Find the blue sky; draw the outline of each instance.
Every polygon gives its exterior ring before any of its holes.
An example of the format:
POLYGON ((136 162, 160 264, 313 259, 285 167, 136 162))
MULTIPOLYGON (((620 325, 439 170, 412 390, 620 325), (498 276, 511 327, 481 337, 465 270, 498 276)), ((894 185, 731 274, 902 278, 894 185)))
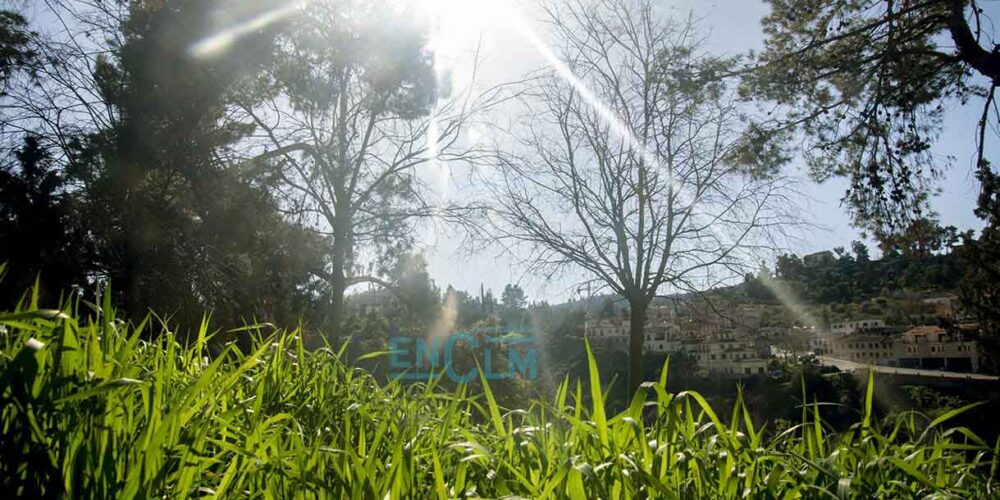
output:
MULTIPOLYGON (((523 269, 511 260, 490 251, 469 255, 457 249, 454 240, 446 236, 425 239, 430 274, 442 288, 451 285, 458 289, 478 291, 481 283, 496 292, 509 282, 518 283, 526 290, 530 300, 564 301, 573 293, 575 276, 548 281, 525 275, 523 269)), ((975 123, 981 110, 981 101, 973 100, 965 107, 953 102, 945 120, 943 133, 932 151, 943 158, 953 157, 952 165, 938 185, 942 191, 931 203, 943 223, 963 228, 978 228, 983 225, 973 214, 977 186, 973 175, 975 135, 975 123)), ((544 64, 533 48, 502 23, 463 23, 459 29, 445 22, 439 45, 446 46, 440 57, 448 65, 450 51, 456 69, 460 69, 462 45, 481 43, 481 61, 477 81, 481 83, 500 82, 515 79, 525 72, 544 64)), ((708 39, 712 52, 734 54, 762 47, 761 19, 769 9, 763 1, 741 0, 702 2, 691 0, 666 0, 664 12, 669 15, 686 16, 690 13, 704 19, 703 25, 711 30, 708 39)), ((847 214, 840 201, 847 183, 837 178, 819 185, 806 179, 801 161, 789 166, 788 175, 802 179, 801 190, 809 201, 801 207, 808 221, 821 227, 799 232, 797 240, 788 242, 788 247, 796 252, 805 253, 849 245, 852 240, 862 239, 859 231, 850 226, 847 214)), ((983 4, 993 19, 1000 19, 1000 2, 991 1, 983 4)), ((995 135, 987 140, 997 142, 995 135)))

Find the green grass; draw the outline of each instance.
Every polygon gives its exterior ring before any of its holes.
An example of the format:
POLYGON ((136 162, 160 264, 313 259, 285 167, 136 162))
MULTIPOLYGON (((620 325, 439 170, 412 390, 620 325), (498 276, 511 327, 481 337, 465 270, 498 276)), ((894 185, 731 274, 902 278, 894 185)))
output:
POLYGON ((449 391, 435 384, 379 383, 365 371, 348 366, 331 349, 306 350, 297 331, 265 336, 266 328, 244 328, 234 334, 254 337, 252 348, 241 350, 235 344, 215 349, 207 325, 190 345, 181 345, 168 330, 148 319, 134 326, 115 317, 110 306, 72 306, 63 312, 38 310, 30 296, 21 310, 0 314, 0 427, 0 482, 9 494, 84 497, 199 497, 206 496, 387 498, 520 497, 617 498, 996 498, 997 449, 963 428, 947 428, 947 420, 961 409, 932 420, 912 413, 882 422, 870 415, 872 392, 867 393, 867 409, 850 431, 833 435, 819 418, 816 405, 804 406, 801 424, 778 433, 754 427, 745 408, 739 402, 723 420, 697 393, 667 393, 665 377, 647 384, 628 409, 616 415, 606 415, 594 358, 589 380, 563 382, 554 396, 514 410, 498 407, 485 381, 483 393, 472 396, 468 387, 449 391))

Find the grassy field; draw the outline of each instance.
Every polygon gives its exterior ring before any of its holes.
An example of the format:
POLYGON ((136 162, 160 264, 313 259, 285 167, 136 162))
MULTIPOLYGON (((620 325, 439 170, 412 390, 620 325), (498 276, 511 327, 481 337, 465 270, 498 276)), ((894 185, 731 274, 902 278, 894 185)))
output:
POLYGON ((273 333, 266 327, 245 328, 233 334, 254 337, 251 349, 214 344, 206 325, 191 345, 182 345, 154 319, 132 324, 116 318, 110 306, 76 305, 63 312, 38 310, 30 297, 21 310, 0 314, 0 427, 0 483, 9 494, 95 498, 236 496, 240 497, 433 498, 516 496, 550 498, 997 498, 997 449, 963 428, 949 428, 947 420, 965 409, 953 410, 933 420, 913 412, 885 422, 871 416, 871 390, 867 394, 867 409, 849 431, 833 435, 819 419, 816 405, 803 407, 801 424, 780 432, 754 427, 740 403, 720 418, 698 393, 667 393, 664 379, 647 385, 626 412, 606 415, 594 359, 590 358, 590 380, 564 382, 554 396, 519 409, 499 408, 484 380, 484 390, 474 396, 467 387, 450 392, 434 384, 381 384, 365 371, 347 366, 332 349, 306 350, 297 332, 273 333))

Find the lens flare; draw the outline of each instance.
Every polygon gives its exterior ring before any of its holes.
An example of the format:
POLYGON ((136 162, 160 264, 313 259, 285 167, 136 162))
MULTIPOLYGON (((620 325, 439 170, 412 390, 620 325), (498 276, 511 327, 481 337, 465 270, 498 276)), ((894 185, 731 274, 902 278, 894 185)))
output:
POLYGON ((190 46, 189 52, 193 57, 206 59, 219 56, 235 43, 238 39, 289 17, 297 12, 311 1, 305 0, 287 5, 277 7, 203 39, 190 46))

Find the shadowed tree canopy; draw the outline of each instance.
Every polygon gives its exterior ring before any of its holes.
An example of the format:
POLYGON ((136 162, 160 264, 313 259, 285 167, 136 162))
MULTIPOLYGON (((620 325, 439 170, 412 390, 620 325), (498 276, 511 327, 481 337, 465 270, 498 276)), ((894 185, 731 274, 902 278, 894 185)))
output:
POLYGON ((906 229, 913 221, 926 215, 927 198, 935 178, 948 166, 940 156, 932 154, 931 147, 940 132, 943 115, 950 103, 982 102, 980 120, 967 126, 978 135, 978 176, 985 189, 994 174, 984 157, 987 145, 996 133, 997 116, 993 99, 995 86, 1000 82, 1000 51, 995 44, 995 27, 976 0, 766 0, 772 10, 763 20, 765 43, 752 68, 743 72, 744 93, 765 103, 767 114, 753 130, 759 154, 779 143, 804 134, 807 147, 804 152, 814 178, 821 181, 834 176, 846 177, 850 183, 845 199, 857 225, 881 237, 906 229))
POLYGON ((996 142, 1000 118, 994 92, 1000 83, 1000 52, 995 23, 984 9, 992 3, 974 0, 767 0, 773 10, 764 20, 765 46, 752 67, 742 75, 745 94, 768 103, 768 117, 755 126, 757 151, 768 152, 801 133, 807 139, 805 154, 814 178, 821 181, 836 175, 851 181, 845 199, 858 227, 871 231, 886 248, 908 246, 920 254, 938 237, 932 213, 927 213, 928 198, 936 179, 949 165, 930 150, 940 132, 944 113, 953 103, 980 105, 967 127, 975 134, 975 175, 981 186, 974 213, 988 224, 979 237, 967 232, 960 253, 966 267, 962 299, 992 339, 1000 338, 1000 270, 996 251, 1000 219, 1000 179, 988 158, 990 146, 996 142))
MULTIPOLYGON (((259 70, 270 43, 267 34, 242 39, 238 51, 225 60, 204 61, 190 56, 190 46, 208 31, 214 2, 176 1, 164 6, 133 4, 124 31, 125 39, 116 56, 98 67, 102 93, 116 112, 112 127, 91 138, 90 145, 98 148, 96 159, 83 174, 101 239, 109 279, 136 316, 151 306, 164 313, 212 310, 219 319, 231 323, 262 318, 292 323, 306 300, 302 287, 309 284, 307 269, 318 256, 320 241, 283 221, 269 192, 241 178, 221 160, 232 155, 232 146, 253 129, 250 125, 225 120, 233 84, 243 75, 259 70)), ((178 318, 188 324, 198 318, 178 318)))
POLYGON ((61 292, 69 292, 72 286, 86 283, 85 272, 91 264, 92 256, 85 237, 78 225, 72 198, 67 191, 66 177, 55 168, 52 156, 37 136, 27 136, 11 164, 0 166, 0 263, 7 263, 7 269, 0 292, 0 307, 12 307, 24 292, 39 278, 41 296, 46 300, 55 301, 61 292))
POLYGON ((504 289, 501 295, 501 303, 505 309, 524 309, 527 305, 527 299, 524 291, 518 284, 507 284, 504 289))
POLYGON ((25 70, 31 70, 32 66, 38 62, 38 54, 31 43, 32 33, 27 26, 27 19, 19 13, 9 10, 0 10, 0 92, 5 92, 7 84, 14 72, 25 70))
POLYGON ((256 73, 271 42, 267 31, 244 39, 232 59, 207 61, 192 57, 189 47, 215 28, 211 21, 222 2, 176 0, 167 2, 51 2, 48 13, 63 27, 32 45, 48 64, 37 69, 36 84, 13 87, 5 99, 9 139, 15 129, 34 128, 56 176, 65 184, 61 195, 73 200, 74 225, 94 252, 93 259, 65 276, 88 278, 73 284, 102 286, 110 281, 117 302, 135 319, 152 309, 185 327, 196 326, 206 312, 228 325, 263 319, 293 326, 318 294, 317 284, 306 271, 319 257, 320 239, 283 220, 265 186, 248 182, 228 167, 233 145, 253 127, 226 119, 234 81, 249 73, 256 73))

